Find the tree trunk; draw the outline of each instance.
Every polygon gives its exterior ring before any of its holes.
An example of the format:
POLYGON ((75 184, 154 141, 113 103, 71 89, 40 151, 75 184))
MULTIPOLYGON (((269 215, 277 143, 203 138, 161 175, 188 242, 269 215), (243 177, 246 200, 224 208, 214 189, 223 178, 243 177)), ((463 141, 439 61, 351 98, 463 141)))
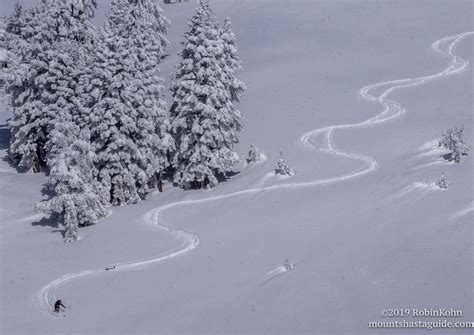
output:
POLYGON ((39 158, 37 157, 39 156, 35 156, 34 161, 33 171, 34 173, 38 173, 41 172, 41 163, 39 158))
POLYGON ((44 142, 40 139, 39 138, 36 142, 36 149, 35 156, 33 164, 34 165, 33 168, 34 173, 38 173, 41 172, 41 168, 43 163, 44 163, 43 156, 42 158, 43 152, 44 142))
POLYGON ((158 178, 158 189, 161 194, 163 191, 163 184, 162 177, 162 173, 160 170, 158 178))

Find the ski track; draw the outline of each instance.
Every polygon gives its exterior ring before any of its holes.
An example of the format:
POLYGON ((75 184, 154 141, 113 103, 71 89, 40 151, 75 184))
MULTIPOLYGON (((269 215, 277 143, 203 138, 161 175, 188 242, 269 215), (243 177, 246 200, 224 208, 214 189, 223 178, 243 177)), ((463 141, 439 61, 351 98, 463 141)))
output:
POLYGON ((269 271, 264 277, 260 284, 260 286, 262 286, 281 275, 293 270, 288 269, 283 266, 279 266, 269 271))
MULTIPOLYGON (((363 163, 360 168, 340 176, 303 182, 286 183, 263 187, 256 187, 227 194, 202 199, 188 200, 167 204, 152 210, 145 214, 144 223, 156 229, 170 233, 181 242, 178 246, 161 254, 145 259, 115 264, 115 269, 109 271, 125 271, 140 268, 174 258, 188 253, 197 247, 199 243, 199 237, 191 232, 174 228, 163 224, 162 216, 163 212, 180 206, 193 205, 263 192, 284 189, 299 189, 330 184, 360 177, 375 171, 379 166, 375 159, 367 155, 346 152, 336 148, 333 141, 333 135, 336 130, 359 128, 373 126, 391 121, 406 113, 406 109, 399 103, 388 99, 389 94, 401 88, 415 87, 434 80, 460 73, 467 68, 468 62, 454 54, 455 48, 463 38, 474 33, 474 32, 466 32, 437 40, 430 46, 434 51, 450 59, 448 67, 437 74, 413 78, 381 82, 363 87, 359 92, 360 96, 365 100, 382 105, 383 111, 373 117, 361 122, 350 124, 343 124, 325 127, 308 132, 302 135, 299 140, 304 147, 313 151, 319 151, 359 161, 363 163), (311 140, 321 136, 324 140, 322 147, 311 140), (379 96, 370 92, 387 87, 379 96)), ((48 315, 52 315, 53 304, 56 299, 55 288, 70 281, 90 276, 106 273, 105 266, 101 269, 92 269, 65 275, 47 284, 37 294, 41 309, 48 315)), ((267 273, 267 280, 286 272, 281 272, 278 267, 276 272, 267 273)))
POLYGON ((387 198, 385 202, 388 204, 398 199, 406 199, 410 200, 412 199, 419 200, 425 197, 435 193, 445 191, 445 189, 440 188, 435 182, 431 182, 417 181, 403 188, 399 191, 392 195, 391 197, 387 198))
POLYGON ((474 214, 474 201, 471 201, 470 203, 465 206, 461 209, 452 214, 450 218, 452 219, 450 220, 456 220, 461 218, 465 216, 470 214, 474 214))

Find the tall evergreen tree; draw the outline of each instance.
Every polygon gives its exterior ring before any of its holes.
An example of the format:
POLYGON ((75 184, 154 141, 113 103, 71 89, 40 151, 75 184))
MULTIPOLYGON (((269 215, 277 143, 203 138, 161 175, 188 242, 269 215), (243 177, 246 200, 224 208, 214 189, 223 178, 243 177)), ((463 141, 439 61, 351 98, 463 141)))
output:
POLYGON ((169 24, 156 2, 149 0, 114 0, 101 35, 94 61, 80 85, 84 108, 84 122, 90 126, 92 146, 97 155, 98 179, 108 191, 110 202, 114 205, 119 205, 136 202, 147 194, 152 183, 168 165, 167 152, 173 148, 173 142, 169 132, 169 116, 161 95, 162 86, 157 66, 168 43, 165 37, 169 24))
POLYGON ((222 36, 223 32, 220 28, 209 6, 209 1, 201 0, 195 14, 189 22, 190 31, 185 34, 184 47, 180 54, 182 59, 175 72, 171 88, 174 101, 171 111, 172 115, 172 131, 177 144, 177 148, 173 158, 173 165, 175 169, 174 181, 182 187, 211 186, 217 185, 220 177, 224 177, 239 160, 237 153, 233 151, 234 146, 238 141, 236 133, 241 130, 240 120, 241 116, 240 112, 234 107, 233 102, 240 92, 235 84, 230 81, 234 71, 230 64, 229 45, 222 36))
POLYGON ((81 70, 81 66, 76 71, 63 71, 67 69, 74 69, 74 64, 81 64, 82 53, 77 41, 61 41, 61 50, 63 51, 57 61, 50 62, 50 71, 57 73, 56 98, 54 103, 49 104, 49 111, 54 117, 54 126, 49 134, 49 138, 45 145, 45 150, 48 154, 47 164, 50 170, 47 187, 54 193, 51 199, 37 204, 37 210, 54 217, 65 226, 65 241, 69 242, 77 239, 77 226, 93 224, 105 216, 108 199, 104 197, 105 191, 97 181, 97 173, 95 165, 96 159, 90 144, 90 133, 87 125, 80 121, 81 102, 77 95, 78 74, 81 70))
POLYGON ((9 95, 11 105, 13 109, 13 117, 10 121, 12 135, 10 149, 10 154, 17 162, 19 167, 25 170, 38 172, 45 161, 47 153, 45 144, 49 140, 54 124, 55 115, 51 106, 57 102, 58 96, 64 93, 62 87, 71 83, 63 79, 73 76, 79 64, 69 64, 64 62, 64 58, 69 57, 63 47, 65 43, 75 43, 74 51, 82 50, 82 56, 78 60, 85 60, 92 53, 94 46, 95 32, 90 20, 93 15, 96 5, 95 0, 41 0, 33 9, 25 12, 24 19, 15 34, 22 43, 14 51, 17 57, 18 66, 9 67, 8 79, 6 83, 6 91, 9 95))

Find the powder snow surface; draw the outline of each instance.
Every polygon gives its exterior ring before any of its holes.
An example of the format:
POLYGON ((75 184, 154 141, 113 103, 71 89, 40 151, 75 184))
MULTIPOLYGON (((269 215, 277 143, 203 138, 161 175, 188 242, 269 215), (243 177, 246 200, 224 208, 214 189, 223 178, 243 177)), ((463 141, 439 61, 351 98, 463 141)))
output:
MULTIPOLYGON (((391 330, 368 330, 368 321, 395 321, 379 316, 382 308, 452 308, 462 310, 465 317, 449 321, 473 321, 473 191, 474 152, 457 165, 445 161, 435 141, 446 129, 463 124, 470 148, 474 148, 472 66, 448 76, 441 76, 420 85, 397 89, 385 97, 407 109, 388 122, 331 131, 332 150, 353 154, 359 158, 308 149, 308 145, 324 147, 328 138, 324 132, 305 145, 300 140, 304 133, 327 126, 360 123, 382 112, 383 105, 363 98, 359 91, 366 85, 391 80, 427 76, 443 72, 451 60, 430 47, 435 40, 473 30, 471 1, 360 1, 216 0, 211 3, 220 21, 230 15, 245 70, 239 75, 249 88, 238 107, 245 117, 238 150, 244 160, 251 142, 269 157, 259 164, 235 167, 238 174, 211 191, 179 191, 166 183, 164 194, 154 194, 139 204, 118 208, 97 226, 80 229, 80 242, 62 244, 61 229, 33 212, 35 202, 46 197, 41 190, 46 178, 43 174, 18 174, 4 159, 8 145, 7 112, 3 105, 0 122, 0 196, 0 334, 138 334, 297 333, 320 334, 386 334, 391 330), (295 176, 282 178, 273 173, 281 148, 295 176), (55 298, 61 298, 67 307, 63 318, 45 310, 55 298), (290 186, 343 176, 367 168, 359 177, 299 187, 290 186), (433 185, 444 170, 451 187, 445 192, 433 185), (89 271, 72 279, 50 284, 59 277, 89 271), (291 271, 283 266, 285 257, 295 266, 291 271), (105 267, 116 265, 116 269, 105 271, 105 267), (168 228, 156 227, 157 220, 168 228)), ((188 18, 194 13, 195 1, 162 6, 172 23, 169 38, 173 45, 161 67, 167 87, 188 18)), ((472 64, 474 35, 467 35, 457 45, 453 53, 472 64)), ((100 1, 96 23, 103 21, 108 1, 100 1)), ((472 330, 435 330, 440 334, 472 334, 472 330)), ((1 4, 2 14, 10 12, 14 0, 6 0, 1 4)), ((399 330, 405 334, 425 334, 424 330, 399 330)), ((390 86, 373 89, 372 94, 380 95, 390 86)))

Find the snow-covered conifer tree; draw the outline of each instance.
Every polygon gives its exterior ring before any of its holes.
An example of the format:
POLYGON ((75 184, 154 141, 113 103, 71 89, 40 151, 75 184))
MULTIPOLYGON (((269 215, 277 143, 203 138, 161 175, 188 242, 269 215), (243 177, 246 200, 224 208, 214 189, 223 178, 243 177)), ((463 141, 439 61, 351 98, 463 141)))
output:
POLYGON ((447 190, 449 186, 449 184, 447 178, 445 176, 444 171, 441 176, 437 182, 436 183, 436 184, 439 188, 447 190))
POLYGON ((1 43, 2 63, 1 72, 2 78, 0 79, 4 84, 8 79, 8 75, 14 68, 19 66, 19 59, 21 59, 21 53, 24 43, 22 36, 22 31, 26 25, 25 18, 25 13, 22 5, 16 1, 12 15, 4 18, 1 29, 2 30, 1 43))
POLYGON ((450 160, 452 160, 456 162, 456 163, 460 163, 463 155, 467 154, 468 150, 468 147, 465 142, 461 141, 456 141, 454 145, 453 146, 451 155, 450 160))
POLYGON ((21 47, 23 43, 22 38, 23 29, 26 25, 25 17, 26 15, 25 11, 22 5, 17 1, 15 4, 13 12, 10 16, 5 17, 2 22, 2 26, 5 35, 2 39, 2 47, 14 55, 9 56, 16 56, 19 58, 21 55, 21 47))
POLYGON ((24 10, 21 4, 17 0, 12 15, 2 18, 1 38, 2 65, 0 71, 1 78, 0 79, 2 92, 4 100, 8 105, 12 106, 12 92, 16 85, 18 85, 21 80, 20 74, 25 75, 25 68, 21 61, 25 48, 25 44, 26 42, 24 38, 25 32, 25 27, 27 23, 29 12, 24 10))
POLYGON ((252 144, 250 147, 249 152, 248 151, 247 163, 253 163, 261 161, 264 157, 259 148, 252 144))
POLYGON ((22 43, 15 51, 19 58, 19 65, 9 69, 9 75, 6 85, 6 91, 9 95, 14 114, 10 122, 12 136, 10 148, 10 154, 18 163, 19 167, 26 170, 38 172, 41 166, 46 160, 45 145, 54 126, 55 116, 50 105, 56 103, 59 95, 64 95, 63 85, 69 86, 64 90, 70 90, 71 81, 64 78, 71 78, 80 64, 63 63, 64 59, 69 57, 63 47, 65 43, 74 43, 75 52, 82 50, 83 59, 91 54, 94 47, 95 31, 89 20, 92 16, 96 5, 95 0, 41 0, 31 11, 25 11, 24 26, 20 26, 18 34, 21 38, 22 43))
MULTIPOLYGON (((19 3, 21 2, 17 1, 14 6, 14 9, 12 14, 4 19, 5 31, 6 33, 11 34, 18 36, 20 36, 21 32, 24 27, 26 23, 24 19, 24 11, 23 6, 19 3)), ((15 37, 13 36, 9 36, 10 39, 15 37)))
POLYGON ((173 140, 169 133, 169 116, 161 95, 161 80, 157 75, 158 70, 157 66, 168 43, 165 36, 169 22, 163 15, 156 2, 149 0, 114 0, 104 27, 101 32, 99 44, 93 64, 83 77, 80 87, 84 107, 90 114, 84 113, 85 123, 90 126, 92 146, 97 155, 98 179, 107 190, 111 204, 118 205, 135 202, 146 195, 152 182, 161 177, 161 173, 168 165, 167 152, 173 148, 173 140))
POLYGON ((106 216, 108 199, 104 198, 105 191, 102 186, 96 179, 96 169, 94 164, 95 156, 91 149, 90 144, 89 132, 87 128, 80 128, 69 118, 60 121, 52 131, 50 144, 53 148, 54 153, 48 161, 50 168, 48 186, 55 193, 51 199, 38 203, 36 209, 57 219, 65 226, 64 241, 69 242, 77 240, 78 227, 94 224, 106 216))
POLYGON ((77 96, 77 86, 79 78, 76 72, 63 72, 62 69, 67 68, 74 69, 73 64, 80 64, 82 57, 82 53, 77 41, 73 40, 69 41, 61 41, 62 54, 59 62, 51 61, 49 70, 57 72, 56 80, 61 80, 61 85, 57 85, 56 101, 49 104, 50 112, 54 117, 54 126, 45 145, 45 150, 48 154, 47 164, 50 170, 47 187, 53 192, 51 199, 37 204, 37 210, 57 218, 65 227, 65 241, 69 242, 77 239, 77 226, 93 224, 105 216, 108 203, 107 193, 97 180, 96 157, 91 147, 89 127, 81 119, 82 106, 81 101, 77 96))
POLYGON ((292 170, 290 169, 282 151, 280 151, 280 153, 277 167, 276 172, 277 173, 281 175, 292 175, 292 170))
POLYGON ((173 158, 173 165, 175 169, 174 182, 184 188, 213 186, 218 185, 218 177, 224 177, 239 160, 237 153, 233 151, 235 144, 239 142, 236 133, 241 130, 240 120, 242 115, 233 105, 234 96, 239 94, 236 88, 232 93, 233 82, 229 82, 234 70, 229 65, 229 58, 225 51, 227 47, 222 36, 222 32, 211 10, 207 0, 201 0, 195 14, 189 22, 190 31, 185 34, 184 47, 180 54, 182 58, 175 72, 171 88, 174 102, 171 109, 173 134, 177 144, 177 148, 173 158))

